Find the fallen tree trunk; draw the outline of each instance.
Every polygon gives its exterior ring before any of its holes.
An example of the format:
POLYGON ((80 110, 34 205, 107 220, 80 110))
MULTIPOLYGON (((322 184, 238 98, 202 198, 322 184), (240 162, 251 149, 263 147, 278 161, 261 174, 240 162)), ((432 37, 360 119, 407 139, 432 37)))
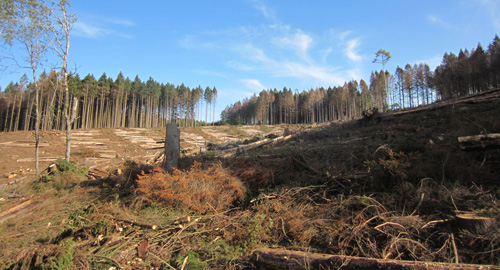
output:
POLYGON ((270 144, 289 140, 292 136, 293 135, 289 135, 284 137, 282 136, 272 139, 267 139, 255 142, 245 145, 240 145, 234 148, 223 150, 216 153, 215 152, 215 156, 225 158, 235 154, 236 152, 240 151, 244 151, 264 146, 270 144))
POLYGON ((464 150, 486 149, 491 148, 496 148, 500 147, 500 133, 495 133, 497 134, 488 134, 469 136, 458 137, 458 141, 461 149, 464 150))
POLYGON ((11 208, 0 213, 0 223, 6 218, 11 215, 14 215, 16 212, 26 208, 33 204, 33 202, 32 200, 28 200, 18 205, 11 208))
POLYGON ((499 270, 500 266, 486 265, 455 264, 431 262, 403 261, 378 259, 335 255, 331 255, 288 250, 264 248, 259 248, 253 252, 253 260, 258 269, 269 270, 274 269, 293 270, 316 269, 341 269, 345 270, 356 269, 393 269, 410 270, 417 269, 421 270, 428 269, 434 270, 449 269, 476 270, 496 269, 499 270))

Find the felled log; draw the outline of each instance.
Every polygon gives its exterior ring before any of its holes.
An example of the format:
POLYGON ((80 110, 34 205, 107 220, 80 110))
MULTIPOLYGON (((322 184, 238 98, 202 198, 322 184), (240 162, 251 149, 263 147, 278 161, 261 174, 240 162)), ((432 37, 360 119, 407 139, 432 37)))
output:
POLYGON ((265 145, 276 143, 289 140, 292 136, 293 135, 289 135, 284 137, 282 136, 277 137, 273 139, 266 139, 259 141, 254 142, 246 145, 240 145, 234 148, 219 151, 215 153, 215 156, 225 158, 230 156, 234 154, 239 151, 244 151, 264 146, 265 145))
POLYGON ((89 179, 93 179, 100 180, 109 177, 109 172, 101 170, 97 168, 94 168, 90 170, 87 175, 89 179))
POLYGON ((258 269, 268 270, 275 269, 291 270, 316 269, 341 269, 345 270, 356 269, 391 269, 412 270, 417 269, 422 270, 426 269, 435 270, 453 269, 472 270, 487 270, 500 269, 500 266, 486 265, 457 264, 430 262, 403 261, 356 257, 337 255, 331 255, 278 249, 260 248, 253 251, 253 260, 258 269))
POLYGON ((469 136, 458 137, 458 141, 461 149, 464 150, 476 150, 481 149, 496 148, 500 147, 500 133, 495 133, 497 134, 488 134, 469 136))
POLYGON ((33 204, 33 202, 32 200, 28 200, 18 205, 11 208, 0 213, 0 222, 5 218, 8 216, 12 215, 19 211, 28 207, 33 204))

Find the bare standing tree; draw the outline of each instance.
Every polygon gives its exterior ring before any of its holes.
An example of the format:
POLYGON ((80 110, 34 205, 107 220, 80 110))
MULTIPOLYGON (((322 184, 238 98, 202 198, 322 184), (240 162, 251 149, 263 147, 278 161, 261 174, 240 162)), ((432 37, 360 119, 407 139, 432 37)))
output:
MULTIPOLYGON (((384 88, 384 93, 387 93, 388 89, 388 81, 386 77, 386 75, 385 64, 391 59, 391 55, 390 52, 389 52, 384 49, 380 49, 376 52, 376 56, 374 60, 373 59, 373 63, 378 63, 382 64, 382 72, 381 72, 383 80, 384 80, 384 84, 385 90, 384 88)), ((383 109, 385 112, 385 105, 383 109)))
POLYGON ((65 0, 60 0, 58 3, 52 2, 52 6, 49 10, 50 14, 50 18, 52 21, 48 28, 53 37, 50 40, 55 54, 62 60, 62 66, 60 71, 60 75, 62 79, 62 86, 65 92, 64 101, 64 114, 66 125, 66 145, 65 160, 69 162, 70 160, 71 144, 71 127, 76 118, 78 101, 76 97, 73 97, 72 103, 70 105, 70 96, 67 78, 68 78, 68 57, 70 46, 70 33, 76 20, 75 14, 68 14, 68 9, 70 5, 69 1, 65 0))
POLYGON ((39 135, 40 118, 39 89, 37 78, 37 71, 40 66, 48 47, 50 43, 47 33, 47 25, 50 25, 49 20, 49 9, 42 1, 30 0, 7 0, 2 2, 2 28, 1 32, 3 40, 10 45, 18 45, 24 49, 26 54, 22 61, 18 63, 18 59, 14 59, 19 67, 31 69, 32 73, 33 84, 35 89, 35 112, 36 116, 35 125, 35 169, 38 175, 39 169, 38 163, 39 144, 40 140, 39 135))

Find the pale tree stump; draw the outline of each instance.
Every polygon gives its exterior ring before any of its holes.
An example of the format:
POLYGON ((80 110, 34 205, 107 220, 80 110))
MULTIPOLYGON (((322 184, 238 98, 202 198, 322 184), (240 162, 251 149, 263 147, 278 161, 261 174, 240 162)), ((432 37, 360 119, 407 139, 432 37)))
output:
POLYGON ((165 168, 168 172, 172 172, 174 168, 178 168, 179 164, 180 154, 180 131, 178 128, 176 123, 171 123, 166 126, 165 153, 165 168))

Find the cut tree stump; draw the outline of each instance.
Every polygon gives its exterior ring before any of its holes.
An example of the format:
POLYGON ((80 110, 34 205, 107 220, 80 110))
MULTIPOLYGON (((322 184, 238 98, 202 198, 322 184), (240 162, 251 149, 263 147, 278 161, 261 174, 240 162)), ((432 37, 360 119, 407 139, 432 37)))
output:
POLYGON ((458 137, 458 141, 462 150, 474 150, 483 149, 496 148, 500 147, 500 133, 495 133, 497 134, 488 134, 469 136, 458 137))
POLYGON ((264 248, 258 248, 253 253, 253 260, 258 269, 267 270, 277 269, 288 270, 321 269, 341 269, 345 270, 364 269, 377 269, 375 270, 390 269, 413 270, 415 269, 424 270, 428 269, 433 270, 455 269, 470 270, 500 270, 500 266, 486 265, 457 264, 430 262, 403 261, 356 257, 337 255, 331 255, 288 250, 264 248))
POLYGON ((166 129, 165 150, 165 169, 170 172, 172 172, 173 168, 178 168, 180 156, 180 131, 176 123, 167 124, 166 129))
POLYGON ((496 218, 480 216, 475 213, 471 212, 467 212, 457 211, 456 213, 454 222, 459 228, 468 230, 474 233, 483 233, 487 232, 492 229, 497 230, 497 222, 496 218))

